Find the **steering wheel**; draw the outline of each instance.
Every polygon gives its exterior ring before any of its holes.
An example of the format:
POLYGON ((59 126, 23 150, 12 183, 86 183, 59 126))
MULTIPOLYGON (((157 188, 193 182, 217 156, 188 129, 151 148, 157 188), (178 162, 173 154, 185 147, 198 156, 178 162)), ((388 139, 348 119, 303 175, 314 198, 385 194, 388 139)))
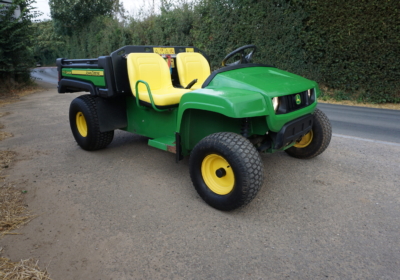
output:
POLYGON ((251 59, 257 48, 255 45, 246 45, 237 49, 230 53, 224 58, 222 62, 222 66, 229 66, 233 65, 250 63, 251 59), (240 59, 230 64, 226 64, 227 60, 228 60, 237 54, 240 54, 240 59), (247 54, 245 56, 245 50, 248 50, 246 49, 251 49, 251 51, 247 54))

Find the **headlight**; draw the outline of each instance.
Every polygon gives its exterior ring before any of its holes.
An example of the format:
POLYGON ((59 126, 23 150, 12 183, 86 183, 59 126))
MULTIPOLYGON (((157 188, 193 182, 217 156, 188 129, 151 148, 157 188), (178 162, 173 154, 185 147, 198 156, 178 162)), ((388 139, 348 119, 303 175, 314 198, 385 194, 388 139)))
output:
POLYGON ((278 108, 279 104, 279 99, 278 97, 274 97, 273 99, 272 97, 272 102, 275 113, 276 112, 278 108))
POLYGON ((308 98, 311 98, 312 93, 312 89, 309 89, 308 92, 308 98))

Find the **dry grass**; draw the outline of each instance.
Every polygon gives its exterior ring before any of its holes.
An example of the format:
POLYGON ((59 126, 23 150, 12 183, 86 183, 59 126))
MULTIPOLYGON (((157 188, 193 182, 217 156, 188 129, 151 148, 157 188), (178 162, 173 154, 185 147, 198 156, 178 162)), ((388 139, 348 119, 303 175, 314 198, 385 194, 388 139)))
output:
MULTIPOLYGON (((0 141, 4 140, 5 139, 13 136, 12 133, 6 132, 4 131, 0 131, 0 141)), ((1 114, 0 112, 0 117, 2 117, 9 114, 9 112, 2 112, 1 114)), ((4 125, 0 123, 0 129, 3 129, 4 127, 4 125)))
POLYGON ((8 89, 0 88, 0 107, 9 104, 19 101, 21 97, 37 92, 42 90, 42 88, 37 85, 28 85, 30 86, 18 87, 12 89, 6 88, 8 89))
POLYGON ((400 105, 398 102, 397 104, 391 103, 374 104, 370 103, 362 103, 354 101, 346 100, 341 101, 337 101, 333 99, 329 99, 325 101, 321 99, 318 99, 318 102, 321 103, 335 104, 352 106, 367 107, 372 108, 389 109, 396 110, 400 110, 400 105))
MULTIPOLYGON (((27 223, 35 217, 29 213, 26 206, 23 201, 23 193, 19 190, 15 189, 10 183, 3 183, 0 187, 0 237, 1 237, 7 234, 16 234, 10 232, 27 223)), ((2 174, 3 170, 9 168, 16 153, 12 151, 0 151, 0 179, 4 181, 5 178, 2 174)))
POLYGON ((51 280, 46 268, 45 270, 41 270, 38 265, 38 261, 32 260, 34 259, 22 260, 18 263, 12 262, 6 258, 0 257, 0 279, 7 280, 51 280))
POLYGON ((12 133, 7 132, 3 131, 0 131, 0 141, 4 140, 5 139, 13 136, 12 133))
POLYGON ((27 223, 32 220, 35 216, 31 215, 23 201, 23 193, 19 190, 16 189, 9 184, 3 184, 3 186, 0 186, 0 237, 1 237, 7 234, 19 234, 17 233, 12 233, 12 231, 27 223))
MULTIPOLYGON (((5 178, 1 173, 11 165, 16 153, 12 151, 0 151, 0 179, 3 183, 0 187, 0 238, 7 234, 18 234, 16 233, 10 232, 27 223, 35 217, 30 214, 24 202, 23 192, 14 188, 11 184, 4 183, 5 178)), ((43 270, 39 268, 38 263, 39 262, 32 259, 22 260, 19 262, 11 262, 8 258, 0 257, 0 279, 9 280, 51 280, 47 271, 47 269, 43 270)))
POLYGON ((322 85, 320 85, 322 95, 318 98, 318 102, 322 103, 335 104, 353 106, 363 107, 376 108, 385 109, 400 110, 400 103, 371 103, 363 102, 361 97, 363 92, 359 91, 354 92, 351 94, 347 93, 340 90, 334 90, 322 85))
POLYGON ((0 151, 0 179, 4 179, 6 177, 2 177, 1 174, 3 170, 9 168, 13 160, 13 159, 16 155, 16 153, 12 151, 0 151))

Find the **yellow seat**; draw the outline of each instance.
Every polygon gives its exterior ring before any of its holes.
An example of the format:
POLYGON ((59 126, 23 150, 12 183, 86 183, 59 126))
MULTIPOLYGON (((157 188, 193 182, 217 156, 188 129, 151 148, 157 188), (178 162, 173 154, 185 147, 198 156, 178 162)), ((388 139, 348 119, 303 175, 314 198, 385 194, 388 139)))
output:
MULTIPOLYGON (((148 83, 154 102, 155 106, 168 106, 178 104, 183 94, 190 91, 186 89, 178 89, 173 87, 170 74, 170 71, 166 62, 160 55, 153 53, 130 53, 127 57, 127 64, 129 80, 132 93, 136 97, 136 92, 135 88, 137 80, 142 80, 148 83)), ((138 89, 139 95, 139 100, 151 103, 151 101, 145 84, 139 83, 138 89)))
POLYGON ((210 66, 207 60, 202 54, 198 53, 179 53, 176 58, 177 69, 179 77, 180 83, 184 88, 191 82, 195 79, 198 81, 190 88, 192 89, 199 89, 210 74, 210 66))

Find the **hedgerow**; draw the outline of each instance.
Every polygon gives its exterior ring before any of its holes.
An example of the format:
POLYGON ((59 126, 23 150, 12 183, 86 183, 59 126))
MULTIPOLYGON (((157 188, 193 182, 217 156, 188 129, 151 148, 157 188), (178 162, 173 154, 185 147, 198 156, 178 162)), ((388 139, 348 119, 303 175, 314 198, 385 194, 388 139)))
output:
POLYGON ((150 11, 139 16, 114 17, 106 16, 97 17, 70 36, 64 36, 65 43, 58 52, 71 58, 94 57, 107 54, 124 45, 193 45, 202 49, 210 56, 212 69, 220 68, 220 63, 224 56, 236 48, 248 44, 256 44, 258 49, 254 62, 263 62, 317 81, 324 87, 343 92, 345 97, 360 100, 380 103, 389 102, 400 102, 400 2, 391 0, 277 0, 273 1, 251 0, 200 0, 196 2, 180 3, 164 0, 159 11, 155 13, 150 11))

